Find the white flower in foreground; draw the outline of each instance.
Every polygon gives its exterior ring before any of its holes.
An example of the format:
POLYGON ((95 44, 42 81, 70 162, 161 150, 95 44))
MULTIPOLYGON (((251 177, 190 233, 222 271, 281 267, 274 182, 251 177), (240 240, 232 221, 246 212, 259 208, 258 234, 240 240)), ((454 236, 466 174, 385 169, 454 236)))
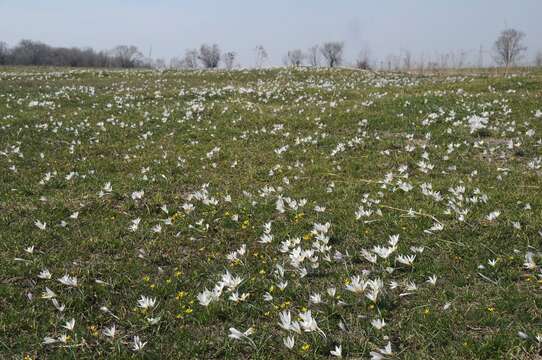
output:
POLYGON ((382 319, 375 319, 371 321, 371 325, 378 330, 381 330, 386 324, 384 320, 382 319))
POLYGON ((396 261, 397 261, 408 266, 412 266, 413 263, 416 257, 416 255, 411 255, 403 256, 405 255, 400 255, 396 257, 396 261))
POLYGON ((286 347, 291 350, 294 346, 295 344, 295 340, 292 336, 288 336, 288 337, 283 339, 283 342, 286 347))
POLYGON ((142 199, 142 198, 144 195, 144 191, 142 190, 140 191, 136 191, 131 194, 132 199, 134 200, 138 200, 142 199))
POLYGON ((490 259, 489 261, 488 259, 488 263, 491 267, 495 267, 497 262, 497 259, 490 259))
POLYGON ((208 306, 215 298, 214 295, 215 294, 207 289, 205 289, 205 290, 197 295, 197 299, 198 299, 200 305, 204 306, 208 306))
POLYGON ((52 344, 57 342, 57 340, 51 337, 45 336, 47 337, 44 337, 42 344, 48 345, 46 344, 52 344))
POLYGON ((155 306, 156 300, 155 298, 148 297, 141 295, 140 299, 138 301, 138 307, 145 309, 153 308, 155 306))
POLYGON ((30 246, 24 249, 24 251, 30 254, 33 254, 35 246, 34 248, 34 245, 33 245, 31 246, 30 246))
POLYGON ((371 357, 372 360, 378 360, 385 359, 387 355, 388 356, 394 355, 393 354, 391 346, 391 342, 387 342, 389 343, 383 348, 379 348, 375 353, 375 351, 371 351, 370 353, 371 357))
POLYGON ((141 342, 139 336, 134 336, 133 341, 132 349, 135 351, 140 351, 144 348, 147 343, 148 342, 141 342))
POLYGON ((427 281, 430 285, 435 286, 437 281, 437 276, 435 275, 433 275, 429 277, 427 281))
POLYGON ((129 226, 129 230, 133 232, 137 231, 138 228, 141 220, 141 218, 137 218, 131 221, 131 225, 129 226))
POLYGON ((75 319, 72 318, 71 320, 65 322, 65 324, 61 327, 63 327, 70 331, 73 331, 75 324, 75 319))
POLYGON ((470 128, 470 133, 474 133, 476 131, 480 129, 484 129, 487 125, 488 120, 489 119, 475 115, 468 119, 468 124, 470 128))
POLYGON ((104 328, 102 332, 104 336, 112 338, 114 338, 116 334, 116 328, 114 324, 112 326, 108 328, 104 328))
POLYGON ((285 330, 289 331, 293 331, 297 333, 301 333, 301 331, 300 324, 296 321, 292 321, 291 319, 291 315, 290 311, 286 310, 283 310, 279 315, 280 320, 279 325, 279 326, 285 330))
POLYGON ((42 294, 42 298, 45 299, 51 299, 55 297, 56 297, 56 295, 52 290, 47 287, 46 287, 44 292, 42 294))
POLYGON ((530 252, 527 252, 525 256, 525 261, 523 265, 525 269, 533 270, 537 268, 537 265, 534 259, 534 253, 530 252))
POLYGON ((365 281, 363 281, 359 275, 355 276, 352 276, 350 280, 350 284, 346 286, 346 290, 356 293, 360 293, 364 292, 366 288, 368 283, 365 281))
POLYGON ((66 274, 61 278, 57 279, 59 282, 67 286, 76 287, 77 287, 78 282, 76 277, 72 277, 66 274))
POLYGON ((111 182, 106 182, 103 188, 104 193, 105 192, 110 192, 108 193, 112 192, 112 187, 111 182))
POLYGON ((498 211, 494 211, 487 215, 486 218, 489 221, 493 221, 497 219, 500 215, 500 211, 496 210, 498 211))
POLYGON ((229 328, 230 334, 227 336, 230 338, 240 340, 245 339, 249 341, 254 347, 256 346, 252 339, 248 337, 253 334, 255 332, 254 328, 250 327, 249 329, 244 332, 242 332, 232 327, 229 328))
POLYGON ((51 301, 52 302, 54 307, 60 312, 63 312, 65 309, 65 305, 59 303, 59 302, 56 298, 52 298, 51 301))
POLYGON ((301 320, 300 324, 304 331, 306 332, 319 331, 324 337, 325 335, 322 330, 320 330, 315 319, 312 317, 311 310, 298 314, 301 320))
POLYGON ((51 279, 52 276, 48 269, 43 269, 37 276, 42 279, 51 279))
POLYGON ((34 223, 36 227, 37 226, 40 230, 44 230, 46 229, 46 225, 48 225, 44 222, 42 222, 38 220, 37 219, 34 223))
POLYGON ((342 358, 342 346, 340 345, 336 346, 335 345, 335 349, 331 351, 330 350, 330 354, 336 357, 341 358, 342 358))

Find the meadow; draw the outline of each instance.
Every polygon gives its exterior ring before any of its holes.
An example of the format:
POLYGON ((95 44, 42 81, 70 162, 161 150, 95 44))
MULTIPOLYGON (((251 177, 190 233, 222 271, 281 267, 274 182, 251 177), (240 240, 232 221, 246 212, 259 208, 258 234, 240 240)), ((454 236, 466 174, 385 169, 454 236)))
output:
POLYGON ((421 75, 333 69, 293 69, 215 71, 86 70, 13 67, 0 69, 0 357, 4 359, 190 359, 369 359, 536 359, 542 349, 542 70, 519 69, 506 77, 475 70, 437 75, 421 75))

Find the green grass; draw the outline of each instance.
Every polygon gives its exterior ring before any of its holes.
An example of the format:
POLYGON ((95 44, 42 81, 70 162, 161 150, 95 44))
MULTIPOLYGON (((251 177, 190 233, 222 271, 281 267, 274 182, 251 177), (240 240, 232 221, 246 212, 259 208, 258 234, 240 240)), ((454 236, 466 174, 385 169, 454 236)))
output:
POLYGON ((26 68, 0 68, 0 358, 34 358, 257 359, 326 358, 340 344, 344 358, 367 358, 390 342, 393 354, 385 358, 424 359, 530 359, 540 355, 542 330, 542 162, 542 95, 542 72, 525 70, 507 79, 484 72, 427 76, 335 70, 196 71, 192 72, 114 71, 26 68), (231 302, 228 288, 206 307, 196 297, 206 289, 213 289, 226 270, 243 279, 236 291, 249 297, 241 302, 231 302), (310 309, 320 331, 286 331, 278 325, 280 311, 290 311, 293 320, 310 309), (364 281, 382 279, 384 284, 375 302, 366 298, 371 286, 356 294, 346 288, 357 274, 364 281), (394 233, 400 238, 392 254, 370 263, 361 252, 386 245, 394 233), (279 212, 276 203, 278 198, 305 199, 306 205, 279 212), (290 261, 295 247, 318 249, 298 266, 290 261), (475 115, 488 118, 486 128, 471 132, 467 120, 475 115), (230 327, 243 331, 254 328, 249 340, 228 338, 230 327), (414 254, 411 246, 420 248, 411 267, 397 261, 397 256, 414 254), (41 295, 48 287, 65 308, 61 311, 41 295), (315 222, 331 225, 320 241, 312 232, 315 222), (145 310, 137 306, 141 295, 157 299, 154 307, 145 310), (270 243, 259 243, 265 223, 272 221, 270 243), (57 280, 66 274, 77 277, 77 286, 65 286, 57 280), (442 197, 441 201, 421 192, 428 183, 442 197), (132 351, 134 335, 147 343, 141 351, 132 351), (300 244, 281 251, 281 242, 297 238, 300 244), (112 339, 101 332, 115 323, 117 334, 112 339), (246 245, 246 252, 231 261, 226 256, 246 245), (526 253, 533 253, 533 269, 524 267, 526 253), (387 323, 380 331, 370 324, 376 318, 387 323), (360 205, 372 214, 355 219, 360 205), (292 350, 282 340, 290 335, 296 340, 292 350), (51 280, 37 277, 44 268, 50 270, 51 280), (72 331, 62 326, 72 318, 76 321, 72 331), (128 229, 135 218, 141 219, 136 231, 128 229), (320 294, 322 303, 309 301, 312 294, 320 294), (442 231, 426 232, 435 224, 442 224, 442 231), (143 190, 142 199, 133 200, 132 193, 143 190), (486 219, 494 210, 501 213, 495 220, 486 219), (47 224, 43 231, 33 223, 38 220, 47 224), (426 281, 433 274, 438 278, 434 286, 426 281), (113 190, 99 194, 109 181, 113 190), (419 167, 422 160, 429 166, 425 171, 419 167), (45 336, 56 342, 43 345, 45 336), (192 203, 193 212, 182 207, 192 203))

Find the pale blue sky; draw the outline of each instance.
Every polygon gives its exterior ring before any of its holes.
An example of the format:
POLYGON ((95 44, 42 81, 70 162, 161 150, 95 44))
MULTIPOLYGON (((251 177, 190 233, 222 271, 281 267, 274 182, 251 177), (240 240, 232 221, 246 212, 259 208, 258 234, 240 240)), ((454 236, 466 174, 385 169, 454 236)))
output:
MULTIPOLYGON (((530 56, 542 49, 542 0, 357 0, 276 0, 272 1, 242 0, 91 0, 0 0, 0 39, 13 45, 23 37, 61 46, 89 46, 99 49, 107 49, 119 44, 135 44, 147 55, 151 45, 153 57, 169 58, 183 53, 184 49, 198 46, 202 43, 218 43, 222 49, 236 51, 244 64, 249 66, 254 63, 254 47, 260 43, 269 51, 271 64, 279 64, 287 49, 300 48, 305 49, 316 43, 333 40, 345 40, 348 58, 353 59, 362 47, 368 47, 373 58, 383 59, 390 53, 398 53, 403 49, 410 49, 417 59, 423 52, 427 56, 462 49, 470 52, 471 58, 477 59, 480 45, 489 50, 498 34, 505 26, 518 28, 527 34, 526 42, 530 56)), ((490 62, 490 55, 486 54, 486 62, 490 62)))

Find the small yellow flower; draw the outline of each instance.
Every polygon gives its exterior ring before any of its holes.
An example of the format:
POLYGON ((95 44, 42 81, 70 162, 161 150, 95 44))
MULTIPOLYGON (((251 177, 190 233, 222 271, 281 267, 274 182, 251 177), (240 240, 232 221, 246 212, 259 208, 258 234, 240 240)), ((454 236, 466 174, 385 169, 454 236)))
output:
POLYGON ((428 315, 430 312, 429 308, 425 308, 424 311, 424 315, 428 315))
POLYGON ((491 313, 495 311, 495 308, 491 306, 489 306, 488 308, 487 306, 487 311, 491 312, 491 313))
POLYGON ((92 336, 97 337, 99 335, 97 326, 95 325, 90 325, 89 328, 89 332, 90 332, 92 336))
POLYGON ((311 346, 309 345, 311 344, 305 343, 304 343, 301 348, 302 351, 305 352, 309 351, 311 346))

